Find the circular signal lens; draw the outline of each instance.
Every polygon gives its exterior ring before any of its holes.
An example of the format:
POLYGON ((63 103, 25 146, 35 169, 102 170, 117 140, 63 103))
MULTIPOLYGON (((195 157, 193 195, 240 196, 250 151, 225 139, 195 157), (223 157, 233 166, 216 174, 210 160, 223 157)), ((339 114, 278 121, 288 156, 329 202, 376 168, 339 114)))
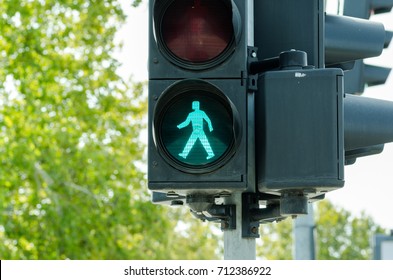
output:
POLYGON ((234 44, 234 32, 232 16, 232 9, 231 5, 221 0, 216 1, 206 0, 174 0, 167 8, 162 16, 161 27, 162 39, 165 47, 172 55, 186 63, 193 63, 198 64, 208 62, 217 58, 229 51, 234 44))
POLYGON ((218 168, 224 164, 233 154, 235 150, 235 143, 238 143, 238 136, 234 128, 238 122, 236 113, 228 100, 219 89, 209 83, 199 80, 188 80, 179 82, 168 89, 158 101, 153 121, 155 140, 162 155, 170 164, 182 171, 192 173, 202 173, 209 172, 218 168))

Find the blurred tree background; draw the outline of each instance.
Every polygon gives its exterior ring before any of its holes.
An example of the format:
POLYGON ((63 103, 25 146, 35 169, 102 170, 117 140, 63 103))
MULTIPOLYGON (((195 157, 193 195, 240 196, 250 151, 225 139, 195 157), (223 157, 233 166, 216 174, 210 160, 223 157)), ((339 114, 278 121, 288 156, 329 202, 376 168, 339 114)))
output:
MULTIPOLYGON (((146 105, 145 84, 120 77, 116 71, 121 64, 112 56, 121 46, 115 44, 114 36, 126 19, 118 0, 0 0, 0 222, 0 259, 222 259, 222 235, 216 234, 213 225, 199 221, 189 215, 186 207, 176 209, 151 204, 147 187, 145 170, 145 147, 141 137, 146 126, 146 105)), ((318 258, 325 259, 347 258, 361 259, 370 257, 370 235, 381 230, 368 216, 355 217, 343 209, 339 209, 324 201, 319 203, 317 221, 318 258)), ((291 219, 277 224, 262 225, 258 256, 269 259, 292 259, 292 230, 291 219)), ((142 0, 130 0, 130 5, 136 7, 142 0)))
MULTIPOLYGON (((0 98, 0 259, 194 259, 217 258, 217 240, 205 231, 207 224, 202 225, 190 217, 190 224, 184 229, 177 225, 181 212, 151 204, 146 185, 146 175, 143 171, 145 148, 140 136, 141 132, 145 127, 146 99, 143 93, 145 84, 122 79, 116 72, 120 64, 112 55, 120 46, 114 44, 114 35, 126 18, 117 0, 0 0, 0 98)), ((130 5, 137 5, 139 1, 130 1, 130 5)))
MULTIPOLYGON (((315 228, 314 232, 316 249, 316 259, 321 260, 367 260, 372 259, 372 238, 374 234, 379 233, 387 234, 387 231, 376 224, 371 217, 364 212, 357 216, 342 208, 334 205, 328 200, 323 200, 315 204, 315 228)), ((257 251, 258 256, 264 259, 293 259, 293 224, 292 220, 288 219, 281 222, 272 224, 262 225, 261 236, 261 241, 257 251)))

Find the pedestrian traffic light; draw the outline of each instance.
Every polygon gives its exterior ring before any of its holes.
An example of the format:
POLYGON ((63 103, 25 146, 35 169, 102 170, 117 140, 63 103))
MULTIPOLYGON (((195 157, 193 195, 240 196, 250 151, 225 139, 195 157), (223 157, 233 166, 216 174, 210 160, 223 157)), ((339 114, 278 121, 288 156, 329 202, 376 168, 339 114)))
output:
POLYGON ((249 92, 251 82, 248 73, 248 60, 250 56, 248 50, 248 10, 250 1, 238 0, 157 0, 149 2, 149 110, 148 185, 151 190, 167 194, 171 197, 190 195, 195 193, 210 196, 226 195, 231 192, 246 190, 248 186, 248 136, 254 132, 248 130, 249 122, 253 117, 253 105, 249 92))
MULTIPOLYGON (((153 192, 153 202, 177 205, 187 203, 198 218, 230 221, 229 228, 236 226, 234 205, 216 204, 216 198, 242 192, 243 235, 255 238, 259 220, 269 221, 280 220, 289 215, 306 214, 307 202, 322 199, 325 193, 342 187, 344 183, 344 163, 353 163, 356 157, 382 151, 384 143, 393 141, 393 103, 371 100, 361 97, 345 95, 344 84, 349 84, 349 77, 343 72, 353 68, 357 60, 379 55, 390 40, 390 35, 381 24, 358 18, 325 14, 323 0, 248 0, 151 0, 149 4, 149 39, 148 186, 153 192), (261 200, 266 208, 258 207, 261 200)), ((373 11, 387 11, 389 4, 368 0, 367 3, 374 3, 373 11)), ((380 83, 381 78, 372 79, 367 75, 370 84, 380 83)))
POLYGON ((173 84, 163 93, 163 97, 157 101, 153 115, 153 128, 155 143, 166 161, 177 169, 190 173, 207 173, 219 167, 232 157, 242 137, 240 129, 242 125, 238 110, 232 102, 221 90, 210 82, 197 79, 187 79, 173 84))

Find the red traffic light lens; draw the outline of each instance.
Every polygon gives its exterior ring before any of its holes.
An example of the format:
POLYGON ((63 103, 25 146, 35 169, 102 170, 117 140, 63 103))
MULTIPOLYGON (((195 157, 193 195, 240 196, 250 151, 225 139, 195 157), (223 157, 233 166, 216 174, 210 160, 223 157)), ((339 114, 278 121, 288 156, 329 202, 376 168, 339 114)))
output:
POLYGON ((168 7, 163 16, 161 25, 162 39, 168 50, 179 59, 193 63, 205 63, 218 57, 230 46, 234 39, 234 35, 232 19, 232 11, 231 7, 222 1, 200 0, 174 0, 168 7))

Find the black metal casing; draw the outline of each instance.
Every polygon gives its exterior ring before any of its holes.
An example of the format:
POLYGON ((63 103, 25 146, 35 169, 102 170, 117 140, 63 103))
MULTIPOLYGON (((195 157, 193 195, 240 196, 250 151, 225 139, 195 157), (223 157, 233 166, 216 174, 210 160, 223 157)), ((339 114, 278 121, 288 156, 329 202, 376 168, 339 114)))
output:
POLYGON ((196 193, 203 193, 214 195, 236 191, 243 191, 247 189, 248 156, 247 150, 248 122, 249 118, 248 113, 247 60, 247 22, 248 18, 247 11, 247 1, 237 0, 219 0, 225 5, 230 5, 233 15, 234 40, 226 55, 218 60, 204 64, 194 64, 190 63, 186 65, 172 59, 166 54, 159 37, 160 20, 157 15, 162 13, 162 9, 174 0, 156 0, 149 3, 149 85, 148 116, 149 120, 148 129, 148 186, 150 190, 166 193, 185 195, 196 193), (157 142, 157 130, 154 126, 155 113, 159 104, 168 97, 165 93, 174 85, 180 81, 192 84, 199 80, 208 83, 221 91, 233 108, 238 121, 239 136, 234 144, 236 149, 230 158, 220 163, 216 167, 196 172, 190 172, 171 163, 165 155, 157 142))
POLYGON ((288 191, 300 191, 306 194, 319 194, 344 186, 344 134, 342 121, 343 117, 343 72, 339 69, 298 69, 269 72, 262 75, 259 82, 259 93, 256 97, 256 118, 257 122, 256 140, 257 176, 258 189, 265 193, 278 194, 288 191))

